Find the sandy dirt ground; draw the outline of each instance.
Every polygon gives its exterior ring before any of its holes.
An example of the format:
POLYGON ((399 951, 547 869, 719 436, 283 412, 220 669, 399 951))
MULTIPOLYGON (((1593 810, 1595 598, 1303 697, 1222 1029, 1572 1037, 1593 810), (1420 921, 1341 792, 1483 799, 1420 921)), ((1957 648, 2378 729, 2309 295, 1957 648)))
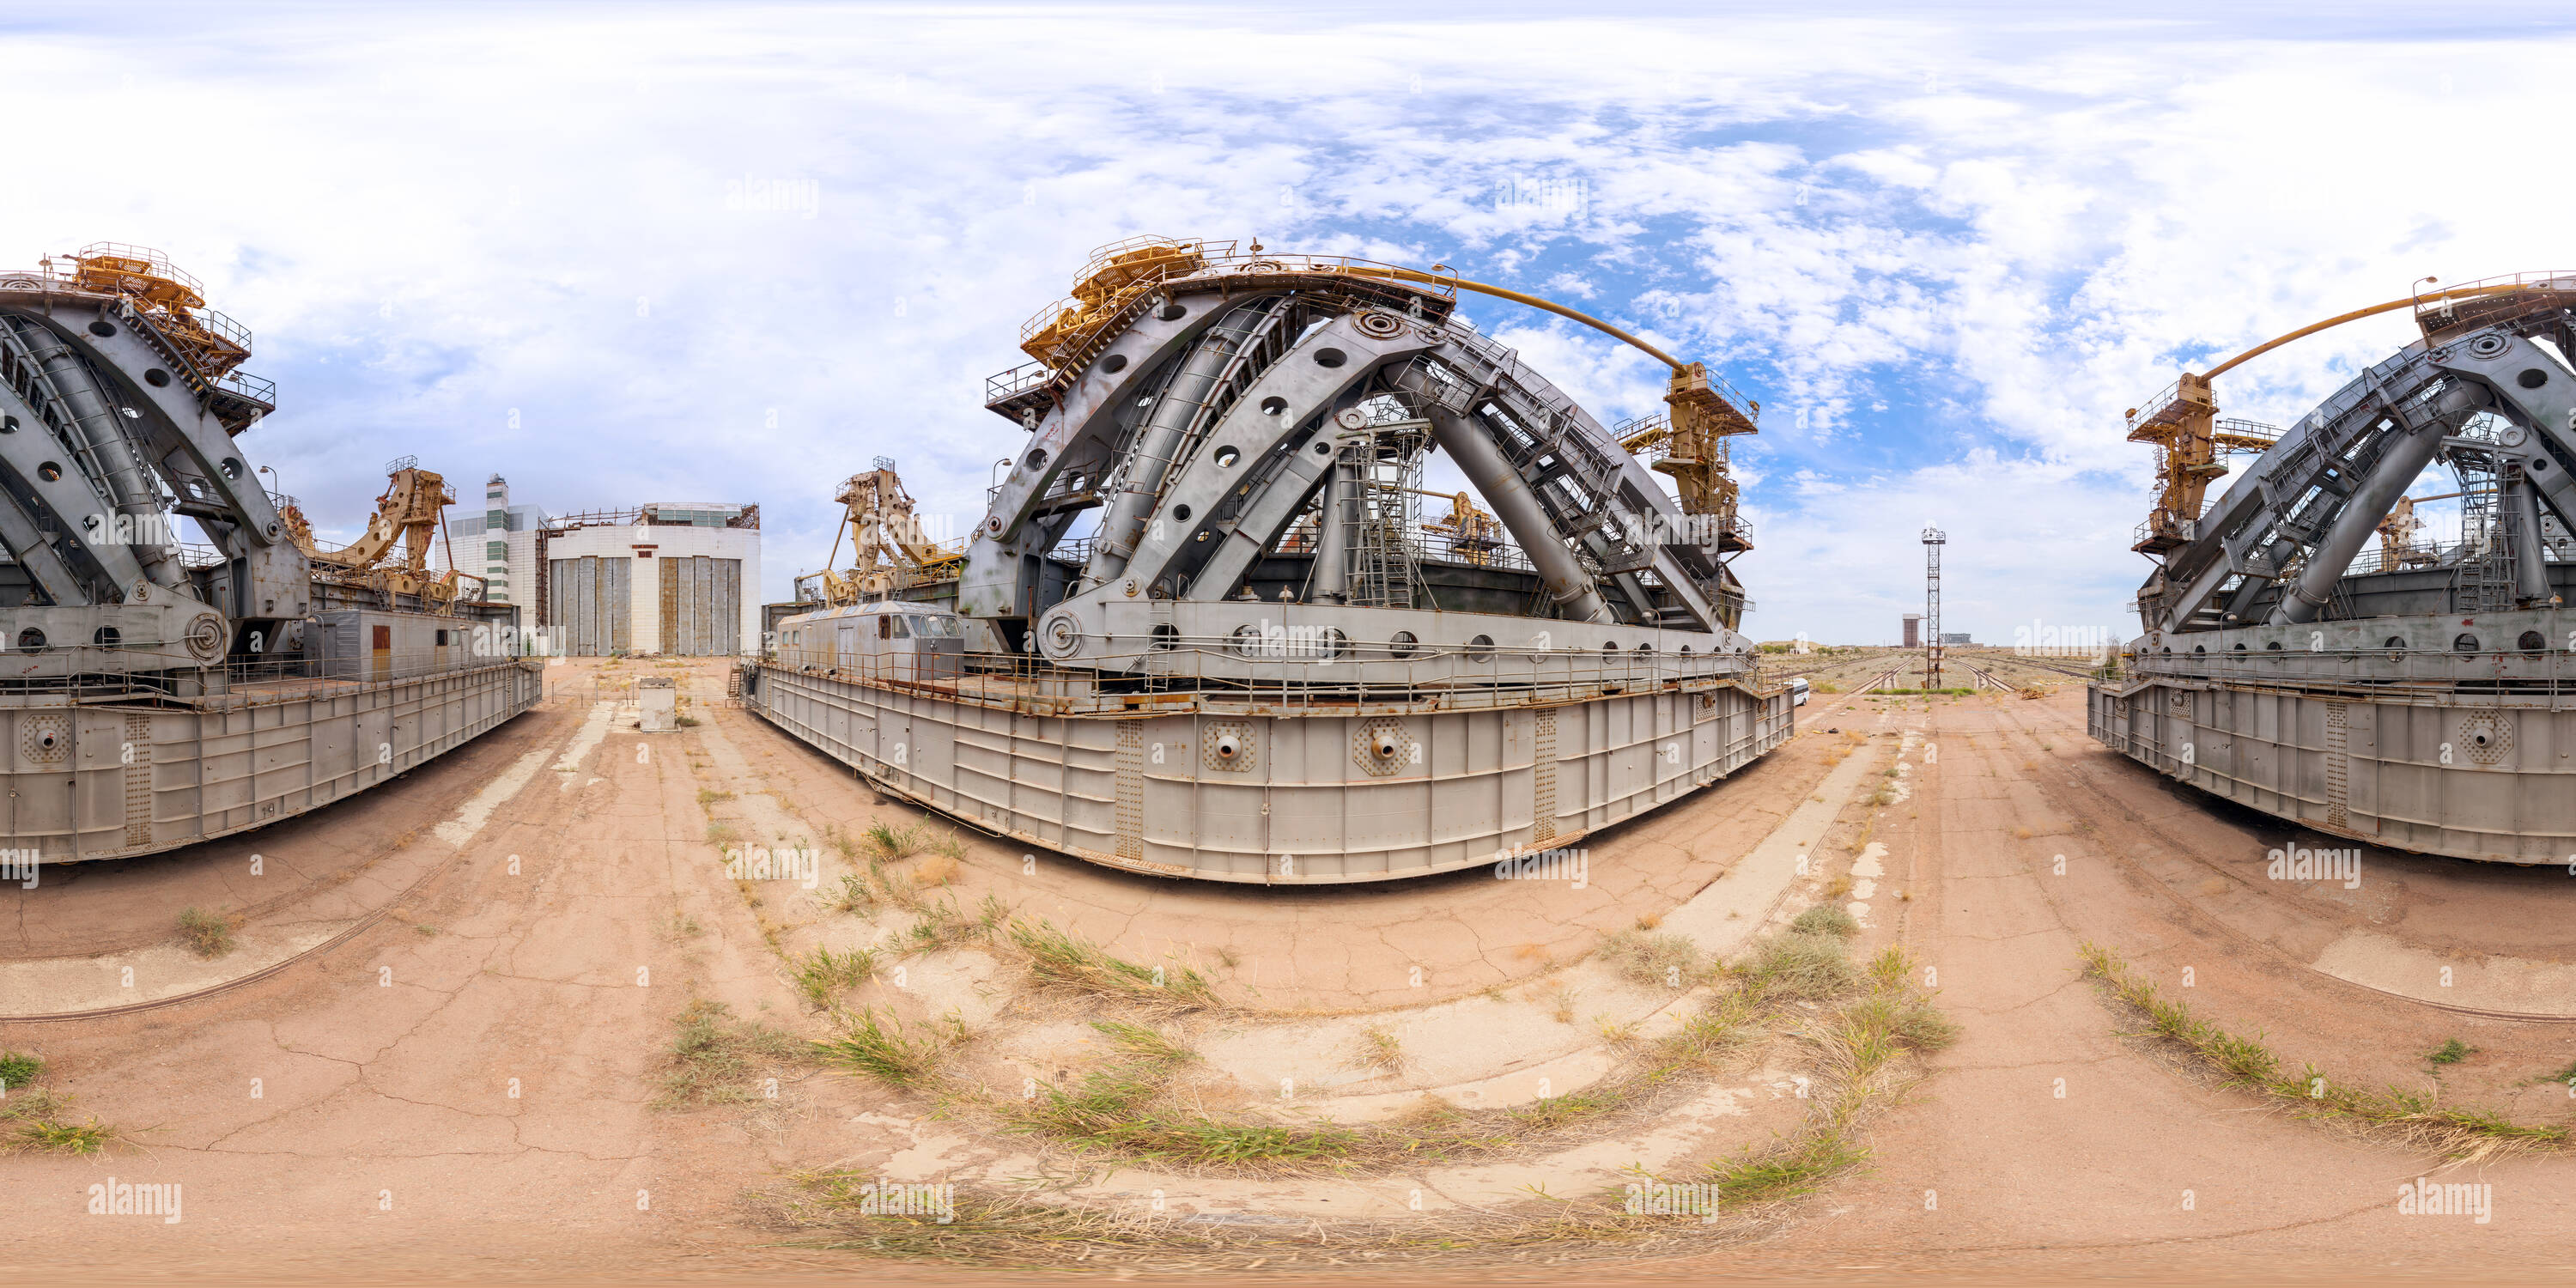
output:
MULTIPOLYGON (((2105 944, 2204 1014, 2347 1081, 2429 1088, 2533 1122, 2563 1123, 2576 1103, 2550 1075, 2576 1061, 2576 1025, 2516 1010, 2503 983, 2465 1001, 2387 987, 2445 963, 2506 978, 2566 964, 2576 881, 2371 853, 2359 888, 2269 880, 2267 850, 2324 841, 2168 785, 2085 738, 2080 684, 2044 699, 1819 697, 1799 714, 1802 737, 1731 781, 1590 841, 1592 880, 1578 892, 1462 875, 1360 890, 1267 891, 1161 883, 970 836, 954 889, 968 901, 989 892, 1138 959, 1204 962, 1225 994, 1251 1008, 1318 1014, 1436 1006, 1537 982, 1584 957, 1603 933, 1671 912, 1739 867, 1823 795, 1843 727, 1919 748, 1866 828, 1846 809, 1813 838, 1821 871, 1868 881, 1865 947, 1904 945, 1964 1034, 1905 1101, 1869 1125, 1870 1158, 1746 1244, 1691 1256, 1550 1273, 1462 1268, 1459 1281, 1761 1278, 2025 1280, 2107 1277, 2559 1279, 2576 1263, 2576 1184, 2563 1157, 2522 1157, 2457 1168, 2352 1131, 2283 1113, 2177 1062, 2078 975, 2080 944, 2105 944), (2491 1217, 2400 1215, 2398 1187, 2419 1177, 2491 1186, 2491 1217), (2423 1057, 2454 1037, 2475 1050, 2447 1067, 2423 1057)), ((41 1053, 53 1087, 142 1142, 98 1157, 0 1156, 0 1268, 14 1278, 475 1279, 988 1281, 998 1276, 797 1247, 747 1199, 809 1168, 879 1165, 921 1145, 916 1106, 854 1077, 808 1070, 759 1107, 655 1108, 675 1017, 699 998, 798 1032, 820 1032, 781 959, 839 934, 796 883, 736 883, 710 835, 789 845, 919 816, 741 711, 716 704, 723 676, 711 663, 687 672, 698 726, 648 739, 577 664, 548 670, 553 696, 535 712, 384 789, 280 827, 37 892, 0 891, 0 964, 146 951, 166 938, 173 904, 218 903, 255 925, 321 907, 357 930, 217 994, 77 1021, 0 1023, 0 1048, 41 1053), (182 1182, 185 1219, 84 1214, 90 1185, 182 1182), (283 857, 293 885, 245 887, 230 871, 250 851, 283 857), (484 818, 473 803, 530 761, 529 777, 484 818)))

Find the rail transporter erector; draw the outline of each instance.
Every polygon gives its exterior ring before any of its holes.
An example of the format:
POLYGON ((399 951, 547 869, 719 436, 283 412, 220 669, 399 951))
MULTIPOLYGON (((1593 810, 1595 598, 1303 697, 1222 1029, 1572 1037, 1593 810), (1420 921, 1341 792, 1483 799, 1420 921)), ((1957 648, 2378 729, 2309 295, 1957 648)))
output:
POLYGON ((2189 375, 2131 423, 2131 438, 2160 445, 2162 495, 2136 546, 2160 561, 2138 593, 2143 635, 2124 650, 2125 678, 2090 686, 2090 731, 2106 745, 2185 783, 2322 832, 2419 852, 2506 863, 2569 863, 2576 847, 2576 615, 2562 610, 2576 571, 2576 369, 2576 273, 2494 279, 2354 311, 2264 345, 2203 375, 2189 375), (2411 308, 2422 337, 2362 373, 2286 431, 2218 417, 2210 378, 2285 341, 2362 316, 2411 308), (2419 540, 2414 501, 2460 498, 2463 528, 2455 544, 2419 540), (2256 453, 2251 465, 2212 503, 2202 496, 2228 450, 2256 453), (2437 464, 2457 477, 2442 496, 2408 497, 2418 477, 2437 464))
POLYGON ((1035 363, 993 378, 986 406, 1027 432, 957 562, 874 603, 838 604, 781 622, 776 650, 742 675, 752 709, 898 794, 996 832, 1106 865, 1162 875, 1274 884, 1372 881, 1465 868, 1554 847, 1707 786, 1777 746, 1793 728, 1787 690, 1761 678, 1729 559, 1749 546, 1725 450, 1759 410, 1705 370, 1561 306, 1453 277, 1346 259, 1237 252, 1233 244, 1142 239, 1103 250, 1065 301, 1034 318, 1021 339, 1035 363), (1452 310, 1460 289, 1512 298, 1612 332, 1670 366, 1669 412, 1612 431, 1452 310), (1435 448, 1448 454, 1493 514, 1454 497, 1446 522, 1420 522, 1421 462, 1435 448))

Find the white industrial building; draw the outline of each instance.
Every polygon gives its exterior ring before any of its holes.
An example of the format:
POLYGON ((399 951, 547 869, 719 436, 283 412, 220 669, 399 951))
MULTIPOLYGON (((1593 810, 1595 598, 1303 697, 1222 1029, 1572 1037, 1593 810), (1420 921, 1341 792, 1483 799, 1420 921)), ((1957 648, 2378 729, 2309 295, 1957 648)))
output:
POLYGON ((533 608, 522 620, 538 629, 544 650, 574 656, 601 656, 609 653, 726 656, 757 649, 760 638, 760 538, 758 506, 709 503, 651 503, 631 509, 549 517, 533 505, 509 505, 507 483, 496 473, 487 486, 485 511, 477 518, 452 520, 449 534, 461 565, 488 578, 488 597, 533 608))

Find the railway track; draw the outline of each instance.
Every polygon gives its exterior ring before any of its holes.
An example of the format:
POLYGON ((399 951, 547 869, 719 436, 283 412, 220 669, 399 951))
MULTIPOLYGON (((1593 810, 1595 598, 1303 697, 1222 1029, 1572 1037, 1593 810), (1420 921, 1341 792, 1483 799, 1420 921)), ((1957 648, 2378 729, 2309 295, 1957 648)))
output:
POLYGON ((2068 663, 2022 657, 2016 657, 2015 664, 2046 670, 2080 679, 2090 680, 2096 678, 2096 669, 2068 663))

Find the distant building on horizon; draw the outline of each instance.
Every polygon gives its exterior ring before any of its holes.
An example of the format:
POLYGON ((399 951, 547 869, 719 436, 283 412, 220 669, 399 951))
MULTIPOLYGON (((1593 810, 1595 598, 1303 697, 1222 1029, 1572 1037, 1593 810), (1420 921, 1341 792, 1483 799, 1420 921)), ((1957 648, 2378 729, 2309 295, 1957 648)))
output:
POLYGON ((482 513, 450 520, 447 535, 456 566, 483 577, 488 599, 525 605, 522 625, 542 630, 546 648, 575 656, 603 656, 611 653, 728 656, 759 646, 760 507, 741 504, 658 502, 621 510, 555 515, 529 504, 511 505, 506 478, 496 472, 488 479, 482 513))
POLYGON ((1903 617, 1902 647, 1910 649, 1921 647, 1921 629, 1922 613, 1905 613, 1903 617))

